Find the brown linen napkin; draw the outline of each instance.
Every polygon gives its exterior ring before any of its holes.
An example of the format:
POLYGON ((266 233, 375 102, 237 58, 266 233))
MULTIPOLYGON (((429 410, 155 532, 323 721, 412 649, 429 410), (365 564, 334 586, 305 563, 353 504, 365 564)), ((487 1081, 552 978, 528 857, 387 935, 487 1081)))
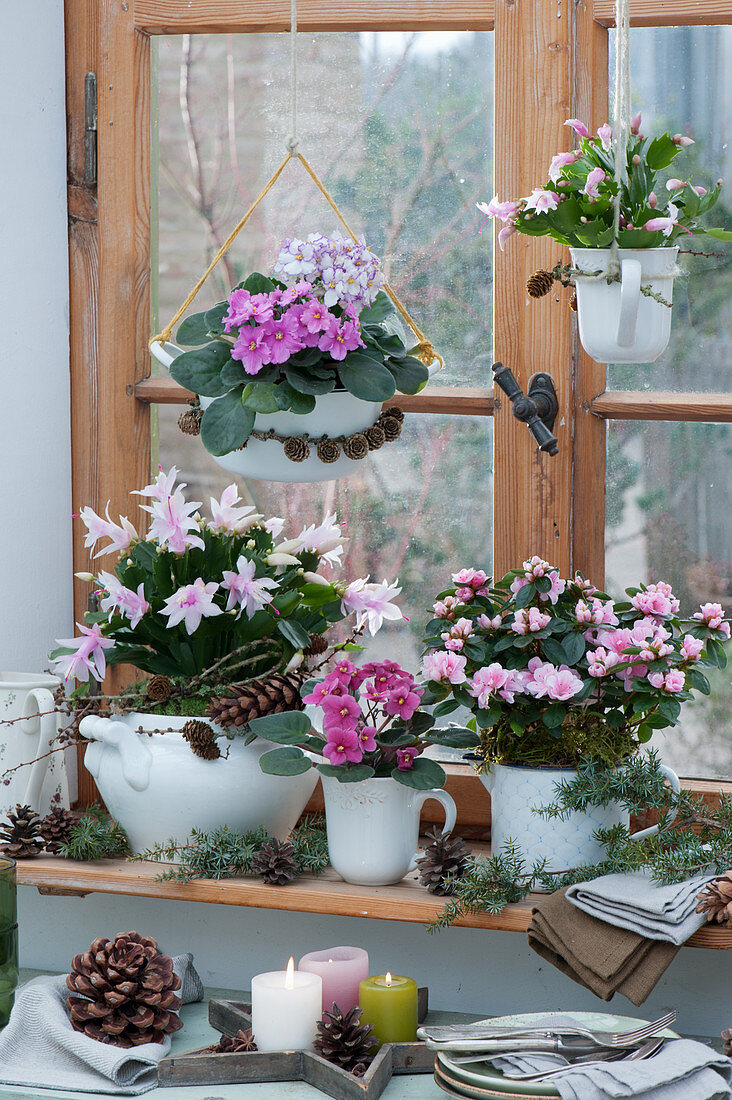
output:
POLYGON ((603 1000, 608 1001, 619 991, 635 1005, 643 1003, 679 950, 679 946, 671 943, 648 939, 634 932, 608 924, 583 912, 566 900, 564 889, 545 897, 532 910, 532 919, 528 929, 528 941, 531 948, 570 978, 589 989, 603 1000))

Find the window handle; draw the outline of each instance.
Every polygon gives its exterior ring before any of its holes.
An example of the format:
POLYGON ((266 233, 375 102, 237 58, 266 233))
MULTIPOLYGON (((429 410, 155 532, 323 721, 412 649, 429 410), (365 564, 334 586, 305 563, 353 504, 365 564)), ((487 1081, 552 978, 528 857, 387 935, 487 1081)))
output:
POLYGON ((524 394, 510 369, 497 362, 492 365, 495 384, 504 392, 511 402, 513 415, 520 421, 525 422, 540 450, 554 457, 558 452, 558 442, 552 431, 558 411, 558 400, 551 376, 544 372, 537 372, 530 380, 528 394, 524 394))

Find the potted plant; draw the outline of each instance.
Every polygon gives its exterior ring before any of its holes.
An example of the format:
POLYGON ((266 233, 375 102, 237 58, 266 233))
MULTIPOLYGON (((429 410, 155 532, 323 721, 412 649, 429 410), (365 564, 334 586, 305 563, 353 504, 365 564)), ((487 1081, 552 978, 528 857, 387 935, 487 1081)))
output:
POLYGON ((385 281, 379 262, 365 243, 336 235, 311 234, 306 240, 286 239, 279 251, 271 278, 255 272, 234 288, 226 301, 185 319, 177 330, 177 342, 193 349, 182 352, 174 345, 152 344, 152 350, 169 369, 173 379, 200 396, 200 433, 203 444, 223 468, 240 475, 287 481, 325 480, 356 473, 358 460, 399 435, 399 423, 380 409, 397 392, 416 394, 430 377, 428 367, 411 353, 387 322, 395 307, 381 287, 385 281))
POLYGON ((262 755, 259 768, 271 775, 308 774, 314 767, 322 776, 330 863, 347 882, 369 885, 396 883, 416 867, 419 818, 422 804, 432 797, 444 806, 446 817, 444 834, 451 832, 457 816, 453 799, 441 789, 447 777, 439 764, 423 755, 435 718, 420 709, 422 690, 411 675, 393 661, 370 662, 357 669, 349 659, 342 659, 323 680, 305 685, 303 699, 313 710, 312 717, 300 712, 266 716, 251 723, 258 735, 285 746, 262 755))
POLYGON ((496 851, 509 837, 526 853, 529 863, 546 858, 550 870, 599 862, 603 848, 591 837, 595 830, 627 819, 617 804, 546 821, 538 819, 533 810, 554 800, 556 783, 571 776, 582 761, 591 759, 606 767, 623 766, 656 731, 676 724, 683 704, 695 691, 710 692, 703 666, 723 667, 730 627, 719 604, 705 604, 690 621, 679 620, 679 602, 664 581, 626 590, 629 599, 616 603, 579 574, 566 580, 547 562, 535 555, 493 585, 482 570, 464 569, 452 575, 453 585, 439 595, 427 631, 423 671, 428 684, 422 703, 435 703, 435 715, 447 715, 461 706, 471 709, 471 733, 433 731, 433 740, 470 747, 478 759, 480 775, 492 798, 492 839, 496 851))
POLYGON ((731 231, 703 228, 697 220, 714 206, 720 196, 721 180, 709 189, 693 184, 690 178, 660 178, 682 149, 694 143, 689 136, 664 132, 651 139, 640 133, 640 113, 632 121, 624 155, 617 238, 617 269, 613 269, 611 249, 615 236, 614 205, 619 188, 615 178, 615 138, 607 122, 593 135, 581 120, 570 119, 565 123, 577 137, 576 148, 552 157, 547 182, 520 200, 501 202, 496 194, 490 203, 477 203, 487 218, 504 222, 498 236, 500 248, 516 232, 532 236, 549 236, 558 243, 569 246, 573 265, 535 274, 526 286, 533 297, 548 292, 554 278, 575 283, 580 339, 585 349, 597 362, 649 362, 658 358, 668 344, 678 239, 703 232, 719 240, 732 240, 731 231))
POLYGON ((235 484, 227 487, 220 500, 211 499, 211 520, 200 518, 200 501, 186 501, 174 467, 140 491, 151 519, 147 534, 141 537, 125 516, 117 524, 86 507, 81 512, 90 548, 109 540, 96 554, 115 553, 114 570, 82 575, 99 587, 100 612, 89 614, 78 638, 62 639, 52 655, 55 671, 65 679, 82 681, 73 694, 81 736, 89 740, 85 760, 112 815, 124 826, 134 850, 144 850, 196 827, 207 830, 226 824, 241 832, 262 825, 279 837, 294 825, 315 785, 316 775, 300 775, 294 783, 260 772, 256 760, 271 747, 249 731, 248 717, 302 705, 298 692, 310 654, 317 653, 322 664, 330 650, 324 634, 332 624, 352 616, 358 629, 377 630, 384 618, 399 620, 402 614, 392 601, 400 591, 396 584, 373 584, 366 577, 345 585, 328 578, 340 564, 344 542, 334 514, 289 540, 278 541, 283 524, 241 504, 235 484), (101 697, 89 692, 91 679, 102 681, 107 664, 123 663, 140 671, 140 676, 118 695, 101 697), (100 697, 115 717, 98 714, 100 697))

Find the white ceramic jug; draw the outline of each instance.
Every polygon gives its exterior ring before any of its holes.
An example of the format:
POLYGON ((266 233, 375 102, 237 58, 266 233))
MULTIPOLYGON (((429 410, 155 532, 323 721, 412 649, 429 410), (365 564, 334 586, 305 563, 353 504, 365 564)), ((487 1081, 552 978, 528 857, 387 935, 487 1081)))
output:
POLYGON ((390 777, 374 778, 354 783, 341 783, 337 778, 322 776, 330 864, 347 882, 369 886, 394 884, 416 868, 420 812, 427 799, 435 799, 443 805, 446 818, 443 835, 451 833, 456 821, 456 806, 451 796, 441 789, 419 790, 404 786, 390 777))
POLYGON ((53 693, 60 685, 60 679, 45 673, 25 673, 0 670, 0 778, 0 815, 4 815, 18 803, 27 804, 44 817, 53 804, 68 807, 68 791, 63 751, 47 754, 58 731, 58 720, 53 693), (4 773, 25 764, 10 775, 4 773))

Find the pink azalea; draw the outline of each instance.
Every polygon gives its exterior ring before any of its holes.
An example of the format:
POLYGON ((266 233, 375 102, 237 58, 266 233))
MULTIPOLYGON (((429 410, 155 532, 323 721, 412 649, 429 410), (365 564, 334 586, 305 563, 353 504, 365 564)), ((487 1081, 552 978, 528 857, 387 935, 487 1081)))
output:
POLYGON ((557 182, 562 173, 563 168, 576 162, 577 156, 575 152, 563 152, 554 156, 551 161, 548 175, 550 180, 555 183, 557 182))
POLYGON ((136 530, 127 517, 120 516, 120 525, 115 524, 109 517, 109 500, 106 507, 106 521, 97 515, 91 507, 82 508, 79 515, 87 529, 84 544, 86 548, 94 548, 100 538, 108 538, 112 541, 106 546, 100 549, 94 556, 95 558, 111 552, 116 552, 120 553, 128 549, 132 541, 139 538, 136 530))
POLYGON ((357 736, 354 730, 340 729, 329 736, 322 750, 323 754, 329 761, 331 765, 340 765, 348 762, 359 763, 364 756, 357 736))
POLYGON ((433 610, 436 617, 451 620, 453 619, 457 609, 460 605, 460 601, 455 597, 451 596, 446 596, 443 600, 437 601, 433 606, 433 610))
POLYGON ((601 168, 597 167, 589 171, 583 191, 590 199, 595 199, 600 197, 599 188, 599 184, 606 178, 606 174, 601 168))
POLYGON ((540 631, 552 620, 549 614, 543 613, 536 607, 530 607, 521 609, 515 612, 513 623, 511 625, 511 630, 519 635, 523 635, 540 631))
POLYGON ((360 748, 363 753, 370 752, 376 750, 377 746, 375 739, 377 732, 376 728, 372 726, 364 726, 358 733, 358 743, 360 748))
POLYGON ((583 682, 579 676, 566 666, 556 667, 548 662, 542 662, 540 658, 531 658, 528 668, 532 678, 524 683, 525 691, 537 698, 547 697, 554 700, 565 701, 573 697, 582 690, 583 682))
POLYGON ((517 595, 521 588, 522 588, 530 582, 524 577, 516 577, 511 583, 510 590, 514 596, 517 595))
POLYGON ((564 125, 571 127, 580 138, 589 138, 590 133, 586 125, 577 119, 569 119, 565 121, 564 125))
POLYGON ((449 652, 437 651, 437 652, 425 655, 422 661, 422 673, 427 680, 456 684, 465 682, 467 678, 465 673, 466 661, 464 656, 449 652))
POLYGON ((419 755, 420 749, 417 747, 408 747, 401 749, 397 749, 396 753, 398 770, 406 771, 412 769, 415 758, 419 755))
POLYGON ((555 191, 539 188, 535 188, 525 200, 525 210, 533 210, 537 213, 542 213, 552 211, 558 208, 560 197, 555 191))
POLYGON ((724 620, 724 611, 721 604, 708 602, 700 606, 700 611, 695 613, 693 617, 701 622, 710 630, 716 630, 728 638, 730 637, 730 623, 724 620))
POLYGON ((235 343, 231 351, 231 357, 243 363, 245 372, 250 375, 256 375, 261 371, 262 367, 270 362, 270 349, 264 328, 247 325, 240 330, 235 343))
POLYGON ((481 202, 476 203, 477 208, 490 219, 498 219, 504 222, 512 223, 515 219, 521 208, 520 203, 512 201, 501 202, 496 194, 488 204, 481 202))
POLYGON ((463 604, 468 604, 472 602, 476 594, 473 588, 468 586, 461 586, 456 588, 456 598, 463 604))
POLYGON ((391 715, 398 716, 405 721, 409 721, 419 706, 423 689, 414 688, 407 681, 392 690, 389 694, 384 706, 384 713, 391 715))
POLYGON ((465 640, 473 634, 473 625, 472 621, 466 618, 460 618, 449 630, 441 634, 441 638, 445 643, 445 649, 458 651, 462 649, 465 640))
POLYGON ((255 525, 263 518, 261 514, 256 513, 253 506, 247 506, 237 507, 240 498, 236 484, 231 484, 223 492, 219 501, 212 497, 210 499, 210 509, 212 518, 208 526, 210 530, 223 533, 242 534, 255 525))
POLYGON ((300 326, 297 317, 291 316, 289 311, 277 319, 273 319, 265 325, 265 339, 269 352, 269 362, 277 365, 287 362, 289 358, 303 348, 303 342, 299 335, 300 326))
POLYGON ((610 151, 613 131, 609 124, 606 122, 598 128, 597 133, 600 138, 604 151, 610 151))
POLYGON ((151 608, 144 596, 144 585, 141 581, 136 592, 124 586, 115 575, 102 571, 99 575, 99 583, 104 587, 106 594, 101 601, 100 605, 102 610, 111 612, 116 609, 130 620, 130 626, 134 629, 138 624, 145 613, 151 608))
POLYGON ((676 614, 680 608, 679 600, 674 596, 670 585, 665 582, 659 582, 648 585, 646 589, 632 597, 631 604, 647 616, 654 616, 661 617, 676 614))
POLYGON ((559 575, 557 571, 553 570, 548 575, 551 585, 548 592, 539 594, 540 600, 544 602, 549 601, 552 605, 556 605, 559 596, 565 591, 566 583, 559 575))
POLYGON ((278 588, 277 581, 266 577, 255 579, 256 563, 241 554, 237 561, 236 571, 224 570, 221 588, 228 590, 228 597, 226 611, 230 611, 238 605, 240 609, 238 617, 243 609, 250 620, 258 610, 272 602, 272 591, 278 588))
POLYGON ((468 682, 468 689, 471 695, 477 698, 479 707, 486 708, 490 705, 491 697, 496 694, 509 703, 514 703, 514 692, 522 690, 522 678, 512 671, 504 668, 497 662, 493 662, 489 666, 479 668, 468 682))
POLYGON ((673 669, 665 674, 658 672, 650 673, 647 678, 654 688, 660 689, 668 693, 673 694, 677 693, 683 690, 685 682, 685 675, 681 670, 673 669))
POLYGON ((585 599, 580 599, 575 606, 575 618, 579 624, 587 623, 597 625, 617 625, 619 621, 614 612, 614 604, 611 599, 604 603, 600 599, 592 598, 589 602, 585 599))
POLYGON ((168 616, 167 628, 171 628, 183 622, 189 635, 193 634, 198 628, 203 618, 219 616, 223 612, 212 600, 220 585, 213 581, 206 583, 199 577, 192 583, 181 587, 165 601, 162 613, 168 616))
POLYGON ((684 659, 688 661, 698 661, 706 643, 701 639, 697 639, 689 635, 685 635, 682 642, 681 653, 684 659))
POLYGON ((588 662, 588 671, 590 675, 596 678, 604 677, 610 673, 615 665, 620 661, 620 657, 611 650, 607 650, 602 647, 598 647, 595 651, 588 650, 586 654, 588 662))
POLYGON ((148 532, 147 541, 158 541, 161 548, 166 548, 175 554, 183 554, 188 547, 204 548, 204 543, 200 536, 192 533, 199 531, 199 522, 194 516, 202 502, 186 502, 181 490, 182 486, 163 499, 156 500, 150 505, 141 505, 143 509, 151 514, 153 519, 148 532))
POLYGON ((59 646, 74 648, 74 653, 61 655, 52 660, 53 670, 66 680, 73 678, 87 682, 90 674, 100 683, 104 678, 106 670, 106 659, 103 651, 114 646, 114 641, 103 636, 100 626, 96 623, 91 627, 87 627, 77 622, 77 626, 84 637, 67 639, 56 639, 59 646))
POLYGON ((342 731, 355 731, 358 721, 362 716, 361 708, 357 700, 351 695, 336 696, 331 694, 322 699, 320 705, 324 713, 323 724, 329 738, 342 731))
POLYGON ((372 637, 380 629, 384 621, 400 621, 403 617, 402 611, 391 601, 402 592, 397 580, 390 584, 386 579, 382 583, 368 582, 368 578, 360 578, 347 586, 342 596, 341 608, 345 614, 355 613, 357 617, 357 629, 367 622, 372 637))
POLYGON ((549 563, 537 555, 533 555, 530 559, 525 560, 522 565, 527 583, 550 573, 551 567, 549 563))

